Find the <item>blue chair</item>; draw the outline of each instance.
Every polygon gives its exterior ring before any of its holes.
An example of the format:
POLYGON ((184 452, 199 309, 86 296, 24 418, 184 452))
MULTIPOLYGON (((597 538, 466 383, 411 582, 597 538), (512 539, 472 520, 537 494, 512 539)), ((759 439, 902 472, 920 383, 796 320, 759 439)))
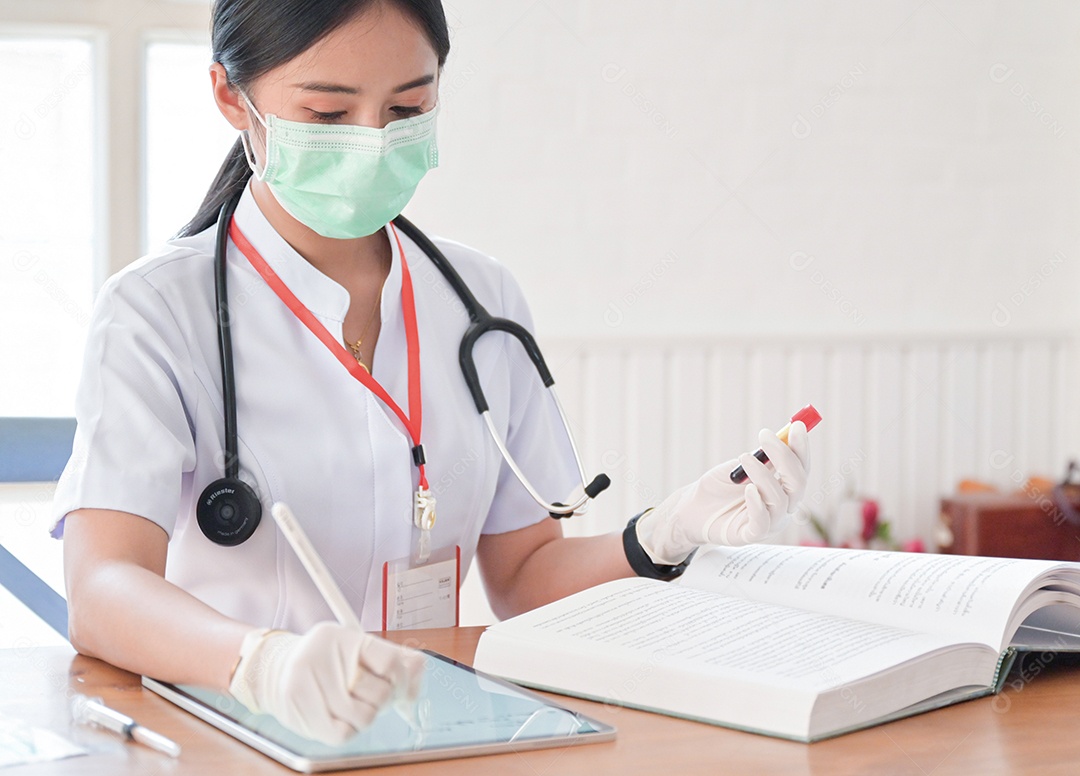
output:
MULTIPOLYGON (((71 454, 75 420, 71 418, 24 418, 2 417, 0 421, 0 482, 45 482, 57 480, 71 454)), ((4 547, 0 544, 0 584, 64 638, 68 638, 66 601, 4 547)))
POLYGON ((0 482, 42 482, 57 481, 71 454, 76 424, 74 418, 46 418, 0 417, 0 482))

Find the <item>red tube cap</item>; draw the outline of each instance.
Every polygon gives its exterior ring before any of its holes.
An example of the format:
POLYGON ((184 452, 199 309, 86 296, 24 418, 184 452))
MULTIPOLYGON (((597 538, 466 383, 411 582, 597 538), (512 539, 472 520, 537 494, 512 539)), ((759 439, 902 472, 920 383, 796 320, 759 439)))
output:
POLYGON ((806 427, 807 431, 812 429, 823 419, 820 414, 810 403, 794 414, 791 418, 791 422, 802 421, 806 427))

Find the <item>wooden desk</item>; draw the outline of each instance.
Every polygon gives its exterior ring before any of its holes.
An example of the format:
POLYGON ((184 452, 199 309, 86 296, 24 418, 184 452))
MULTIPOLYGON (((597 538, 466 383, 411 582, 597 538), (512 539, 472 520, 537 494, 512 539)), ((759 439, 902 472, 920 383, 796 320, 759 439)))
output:
MULTIPOLYGON (((1074 774, 1080 769, 1080 657, 1031 655, 1026 665, 1027 679, 1014 672, 1003 695, 973 701, 827 741, 805 745, 572 698, 557 697, 560 703, 618 727, 616 742, 374 769, 354 773, 453 776, 457 774, 518 774, 522 776, 636 774, 675 776, 698 773, 802 774, 982 775, 1000 773, 1074 774)), ((4 770, 14 776, 36 774, 97 775, 150 774, 155 776, 285 774, 292 772, 141 688, 138 677, 64 648, 0 650, 0 712, 106 749, 88 756, 4 770), (123 745, 104 733, 69 726, 66 701, 72 692, 103 696, 105 702, 180 743, 184 753, 176 762, 138 745, 123 745)), ((394 639, 471 663, 480 627, 396 633, 394 639)))

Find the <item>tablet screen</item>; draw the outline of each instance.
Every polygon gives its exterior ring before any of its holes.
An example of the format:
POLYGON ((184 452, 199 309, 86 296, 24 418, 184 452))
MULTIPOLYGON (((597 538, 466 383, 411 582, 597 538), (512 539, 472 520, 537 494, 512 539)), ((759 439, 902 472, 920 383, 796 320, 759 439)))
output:
MULTIPOLYGON (((147 686, 233 735, 237 733, 193 707, 191 702, 210 710, 261 738, 306 760, 358 765, 371 756, 383 762, 386 755, 421 753, 504 744, 509 750, 535 748, 538 739, 556 740, 564 745, 583 739, 610 740, 614 735, 614 728, 564 708, 540 696, 503 681, 477 673, 472 668, 442 656, 426 651, 427 661, 420 699, 405 713, 391 706, 384 707, 371 726, 340 746, 330 746, 303 737, 282 727, 272 716, 253 714, 229 696, 193 686, 145 682, 147 686), (179 698, 160 691, 162 687, 175 691, 179 698)), ((256 746, 273 757, 275 753, 256 746)), ((412 756, 406 759, 430 759, 412 756)))

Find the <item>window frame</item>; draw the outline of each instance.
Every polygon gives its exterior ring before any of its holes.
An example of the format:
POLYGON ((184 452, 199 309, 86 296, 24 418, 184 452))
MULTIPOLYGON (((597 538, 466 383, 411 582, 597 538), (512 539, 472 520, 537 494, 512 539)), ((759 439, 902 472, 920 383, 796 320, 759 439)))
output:
MULTIPOLYGON (((62 38, 87 40, 91 48, 92 155, 91 177, 93 234, 91 239, 92 297, 96 295, 107 278, 142 255, 147 233, 146 193, 148 188, 146 125, 147 52, 149 44, 161 40, 208 43, 210 27, 210 4, 208 0, 161 0, 151 3, 138 0, 33 0, 0 0, 0 39, 62 38)), ((41 443, 57 437, 42 433, 41 443)))
POLYGON ((95 152, 93 190, 102 194, 95 197, 93 254, 95 294, 106 278, 141 256, 147 228, 145 210, 147 164, 145 135, 146 83, 146 48, 151 40, 166 39, 205 43, 209 38, 211 4, 206 0, 159 0, 150 4, 140 0, 33 0, 0 0, 0 37, 79 37, 91 40, 95 115, 93 147, 95 152))

